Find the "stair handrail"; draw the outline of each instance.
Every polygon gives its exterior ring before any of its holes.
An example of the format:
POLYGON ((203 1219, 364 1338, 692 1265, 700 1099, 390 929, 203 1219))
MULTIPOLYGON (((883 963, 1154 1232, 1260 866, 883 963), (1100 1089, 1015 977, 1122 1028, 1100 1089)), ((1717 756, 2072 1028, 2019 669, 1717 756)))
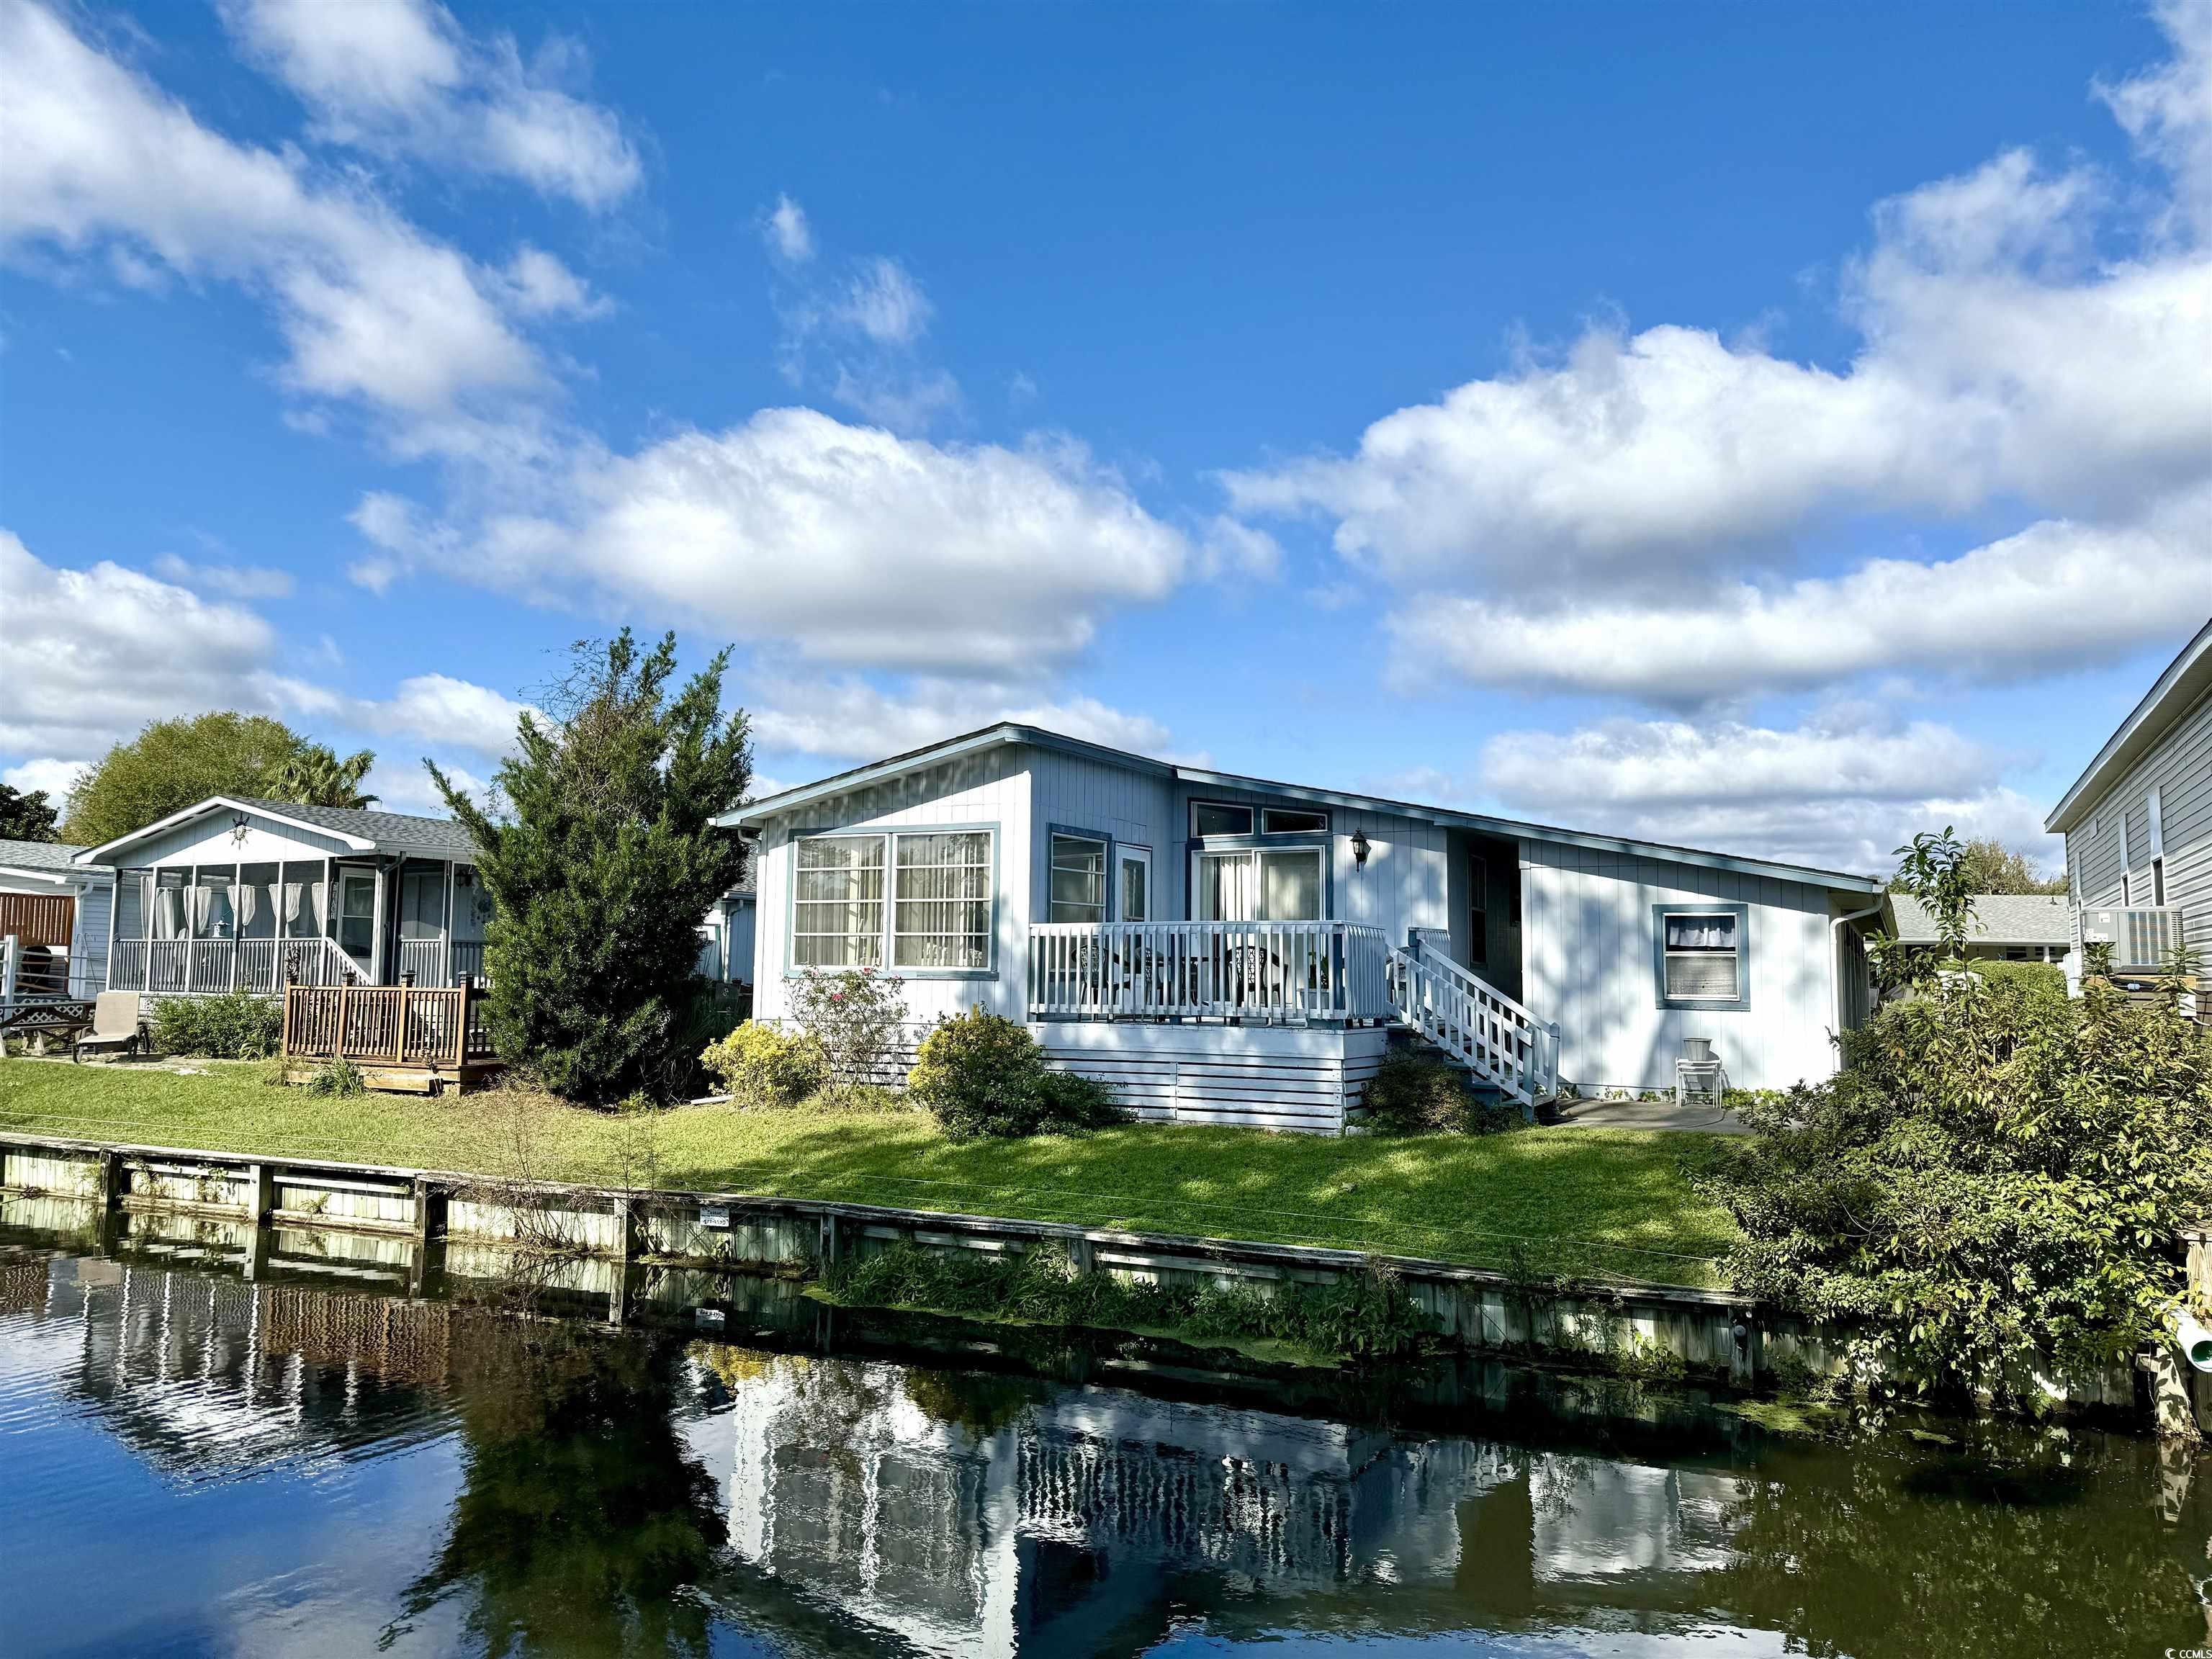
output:
POLYGON ((1391 948, 1391 965, 1401 971, 1390 986, 1402 1017, 1412 1025, 1527 1108, 1557 1091, 1560 1032, 1558 1025, 1539 1020, 1526 1006, 1418 938, 1411 949, 1391 948), (1422 997, 1411 994, 1423 975, 1462 998, 1483 1017, 1497 1022, 1526 1048, 1526 1057, 1475 1036, 1475 1022, 1458 1021, 1458 1036, 1443 1028, 1449 1023, 1424 1012, 1422 997))

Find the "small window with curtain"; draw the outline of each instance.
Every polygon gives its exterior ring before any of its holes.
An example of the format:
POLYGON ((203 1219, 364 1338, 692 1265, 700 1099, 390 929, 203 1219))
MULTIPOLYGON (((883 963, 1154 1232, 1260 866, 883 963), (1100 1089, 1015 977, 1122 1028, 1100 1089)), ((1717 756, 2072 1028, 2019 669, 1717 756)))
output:
POLYGON ((1655 915, 1658 949, 1659 1004, 1663 1008, 1747 1009, 1747 907, 1739 904, 1697 907, 1657 906, 1655 915))
POLYGON ((1050 836, 1048 922, 1055 923, 1099 923, 1106 920, 1107 842, 1103 839, 1056 832, 1050 836))

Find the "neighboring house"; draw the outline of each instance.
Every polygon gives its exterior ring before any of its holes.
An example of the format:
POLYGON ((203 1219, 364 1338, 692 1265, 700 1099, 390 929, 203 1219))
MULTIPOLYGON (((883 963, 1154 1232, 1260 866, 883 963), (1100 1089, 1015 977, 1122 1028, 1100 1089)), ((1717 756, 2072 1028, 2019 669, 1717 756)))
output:
POLYGON ((1032 1026, 1054 1062, 1109 1079, 1143 1114, 1339 1130, 1395 1023, 1413 1027, 1510 1097, 1527 1103, 1560 1086, 1672 1088, 1686 1040, 1710 1042, 1737 1086, 1778 1087, 1832 1073, 1832 1030, 1862 1018, 1870 999, 1862 939, 1881 914, 1881 880, 1180 766, 1006 722, 749 804, 719 819, 757 838, 756 1015, 787 1017, 789 981, 811 969, 878 968, 902 976, 916 1042, 929 1022, 975 1004, 1032 1026))
MULTIPOLYGON (((95 848, 64 849, 79 876, 94 866, 117 896, 111 914, 103 905, 94 933, 106 967, 90 986, 158 995, 216 994, 238 989, 273 996, 290 980, 301 985, 397 984, 410 973, 416 986, 443 988, 484 973, 484 941, 494 904, 478 874, 474 840, 459 822, 440 817, 218 795, 95 848)), ((709 915, 700 971, 725 976, 723 938, 736 936, 750 894, 732 893, 709 915)))
POLYGON ((0 839, 0 939, 15 937, 21 955, 15 966, 16 995, 91 997, 102 988, 113 879, 112 870, 76 862, 82 848, 62 843, 0 839))
POLYGON ((740 883, 715 903, 701 926, 702 950, 699 971, 708 978, 748 985, 752 981, 757 902, 750 869, 740 883))
POLYGON ((2153 971, 2176 944, 2212 947, 2212 622, 2208 622, 2164 672, 2047 817, 2046 830, 2064 836, 2069 893, 2078 908, 2078 938, 2112 941, 2117 970, 2153 971))
POLYGON ((491 913, 489 895, 476 878, 474 846, 465 828, 449 819, 219 795, 101 846, 77 853, 77 862, 112 866, 117 891, 106 986, 162 995, 244 990, 273 995, 289 980, 306 985, 398 983, 410 970, 418 986, 450 986, 482 971, 483 930, 491 913))
MULTIPOLYGON (((1984 895, 1973 898, 1974 914, 1965 951, 1968 958, 2063 963, 2072 948, 2074 923, 2070 900, 2064 895, 1984 895)), ((1920 902, 1905 894, 1888 895, 1890 933, 1903 945, 1933 945, 1938 938, 1935 918, 1920 902)))

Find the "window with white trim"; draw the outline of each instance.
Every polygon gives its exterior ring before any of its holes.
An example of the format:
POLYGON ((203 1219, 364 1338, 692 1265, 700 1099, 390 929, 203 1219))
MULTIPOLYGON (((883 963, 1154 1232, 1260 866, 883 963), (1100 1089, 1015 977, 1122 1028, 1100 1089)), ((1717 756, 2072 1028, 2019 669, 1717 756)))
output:
POLYGON ((1103 838, 1054 831, 1049 837, 1048 921, 1052 923, 1101 923, 1106 920, 1108 842, 1103 838))
POLYGON ((1322 848, 1316 848, 1197 852, 1193 859, 1195 919, 1205 921, 1317 921, 1323 918, 1325 883, 1322 848))
POLYGON ((1680 909, 1662 911, 1661 995, 1669 1004, 1734 1004, 1742 999, 1744 984, 1744 916, 1735 909, 1680 909))
POLYGON ((800 838, 795 844, 790 959, 794 969, 890 968, 904 972, 987 972, 990 968, 994 911, 992 831, 986 830, 926 830, 800 838))

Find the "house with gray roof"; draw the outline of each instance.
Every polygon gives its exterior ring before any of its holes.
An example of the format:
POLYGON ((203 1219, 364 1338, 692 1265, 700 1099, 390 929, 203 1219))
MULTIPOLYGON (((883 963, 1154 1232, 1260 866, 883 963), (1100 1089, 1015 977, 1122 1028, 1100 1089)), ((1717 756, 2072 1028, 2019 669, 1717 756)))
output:
POLYGON ((1863 1018, 1870 1001, 1863 940, 1883 912, 1881 878, 1175 763, 1005 721, 742 805, 719 819, 754 841, 757 889, 753 976, 756 1018, 789 1018, 793 989, 811 974, 864 969, 897 976, 916 1042, 934 1019, 978 1006, 1030 1025, 1054 1064, 1108 1079, 1141 1116, 1339 1133, 1393 1038, 1424 1041, 1525 1109, 1565 1089, 1674 1088, 1679 1065, 1711 1054, 1740 1087, 1780 1087, 1833 1073, 1833 1033, 1863 1018))
MULTIPOLYGON (((2072 907, 2067 895, 1984 895, 1975 896, 1973 921, 1967 937, 1966 955, 1971 959, 2064 963, 2074 943, 2072 907)), ((1919 901, 1906 894, 1888 894, 1891 933, 1902 945, 1932 945, 1939 940, 1935 917, 1919 901)))
POLYGON ((492 905, 476 869, 477 848, 465 827, 448 818, 222 795, 203 800, 100 846, 75 852, 72 864, 112 869, 115 891, 104 986, 161 996, 245 990, 274 995, 287 983, 451 986, 483 972, 483 939, 492 905))
POLYGON ((11 983, 15 997, 90 997, 103 986, 112 872, 75 861, 83 848, 64 843, 0 838, 0 1000, 11 983))

